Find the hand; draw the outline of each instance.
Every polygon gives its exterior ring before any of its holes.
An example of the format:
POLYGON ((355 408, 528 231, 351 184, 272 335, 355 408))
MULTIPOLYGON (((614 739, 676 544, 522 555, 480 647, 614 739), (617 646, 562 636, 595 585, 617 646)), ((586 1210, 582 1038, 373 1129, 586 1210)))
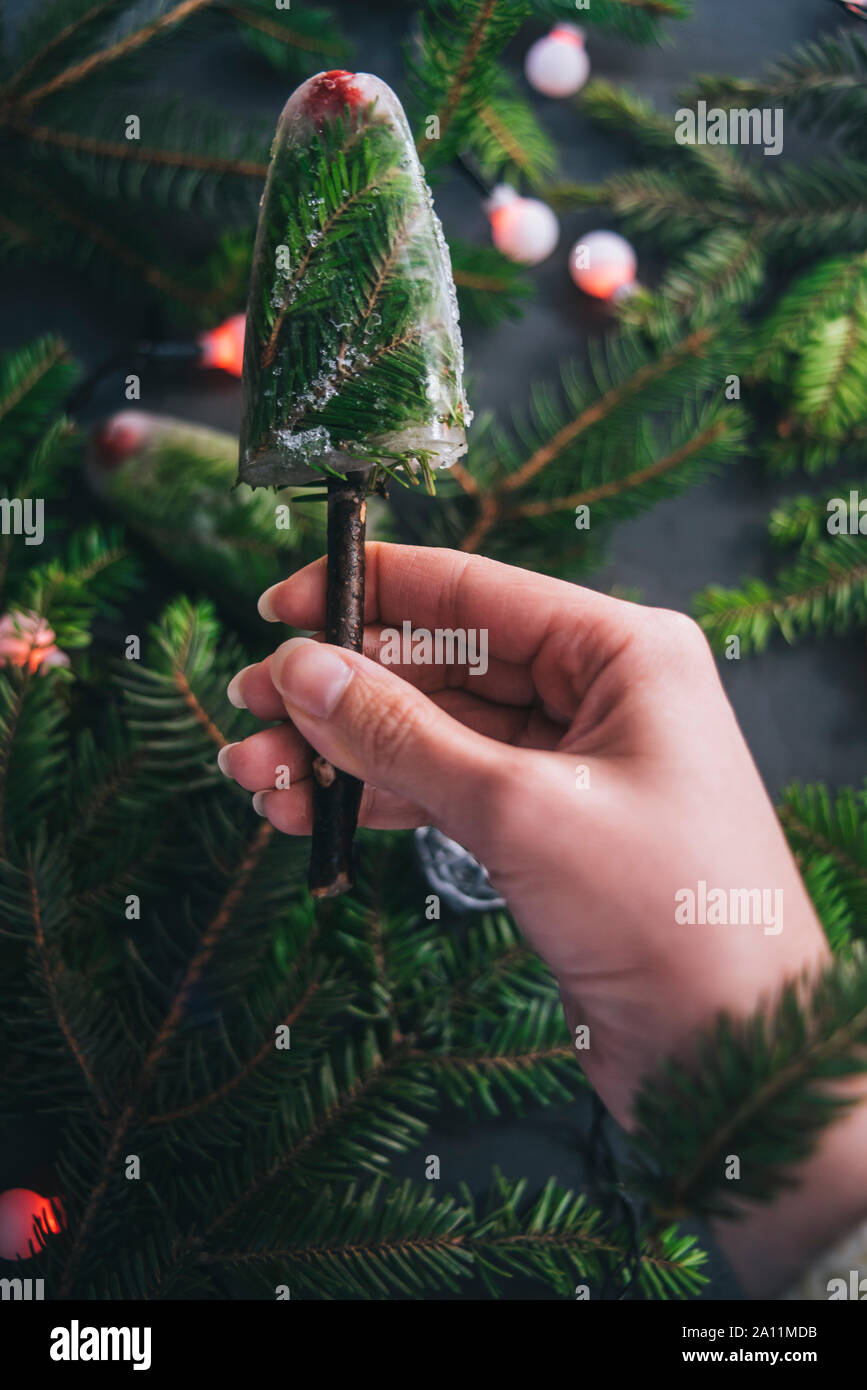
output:
MULTIPOLYGON (((783 980, 829 959, 827 944, 699 628, 684 615, 625 602, 495 562, 445 550, 374 544, 368 545, 364 656, 298 637, 232 680, 229 697, 265 721, 286 720, 222 751, 221 768, 252 792, 259 812, 287 834, 311 833, 311 745, 328 760, 365 781, 360 823, 379 828, 434 824, 481 859, 528 939, 556 974, 569 1027, 590 1025, 590 1049, 577 1054, 608 1108, 627 1128, 636 1084, 666 1054, 688 1055, 696 1033, 724 1009, 743 1015, 777 992, 783 980), (489 667, 483 675, 455 666, 381 664, 383 627, 399 629, 407 618, 414 629, 486 629, 489 667), (674 915, 684 889, 698 893, 701 880, 709 890, 771 890, 766 901, 779 907, 751 925, 683 925, 674 915), (273 791, 279 764, 290 769, 291 788, 273 791)), ((262 595, 262 616, 309 630, 324 626, 325 566, 320 560, 262 595)))

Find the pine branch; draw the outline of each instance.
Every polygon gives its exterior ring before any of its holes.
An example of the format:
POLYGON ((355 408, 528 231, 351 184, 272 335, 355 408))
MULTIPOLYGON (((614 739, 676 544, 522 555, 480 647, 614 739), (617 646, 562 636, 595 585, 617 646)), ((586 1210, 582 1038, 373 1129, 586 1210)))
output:
POLYGON ((103 1118, 107 1120, 109 1113, 108 1102, 86 1056, 86 1047, 74 1030, 63 996, 63 976, 65 967, 53 944, 47 941, 39 883, 32 864, 27 869, 27 879, 37 955, 46 993, 50 999, 52 1009, 63 1037, 97 1103, 103 1118))
POLYGON ((614 385, 599 399, 566 425, 532 454, 503 484, 503 491, 512 492, 523 487, 545 468, 591 426, 603 420, 626 400, 637 395, 656 383, 682 361, 701 355, 714 336, 713 328, 704 328, 695 331, 663 353, 657 361, 646 363, 624 382, 614 385))
MULTIPOLYGON (((188 147, 176 149, 143 145, 137 141, 113 141, 83 133, 35 123, 27 119, 13 115, 1 124, 33 144, 55 146, 78 155, 92 155, 102 159, 150 167, 156 166, 221 175, 228 175, 263 182, 267 173, 267 162, 259 160, 224 157, 191 151, 188 147)), ((173 121, 177 113, 173 111, 173 121)))
POLYGON ((267 1, 257 4, 255 0, 244 0, 243 3, 221 5, 227 12, 240 22, 253 45, 277 70, 293 72, 308 70, 307 54, 329 59, 329 65, 347 62, 349 54, 349 45, 335 34, 335 17, 331 11, 318 8, 307 8, 301 12, 275 10, 267 1))
POLYGON ((525 0, 466 0, 459 4, 454 0, 428 0, 427 11, 422 13, 420 38, 416 47, 408 51, 407 62, 416 102, 425 122, 435 117, 434 133, 421 135, 416 143, 420 158, 440 163, 452 158, 462 144, 466 144, 473 128, 478 132, 478 112, 494 99, 499 85, 495 61, 531 11, 525 0))
POLYGON ((208 264, 182 278, 168 273, 144 255, 132 249, 125 240, 107 230, 103 223, 81 213, 68 202, 59 198, 28 178, 6 174, 10 184, 40 217, 39 227, 33 232, 33 240, 39 246, 45 244, 50 252, 54 247, 59 225, 75 236, 70 239, 80 252, 82 237, 85 245, 96 247, 124 269, 131 272, 138 281, 183 304, 193 306, 200 311, 225 306, 227 299, 237 301, 237 289, 229 280, 224 258, 214 255, 208 264), (222 263, 222 279, 215 281, 214 270, 222 263))
POLYGON ((183 0, 147 24, 142 25, 115 42, 66 68, 47 81, 20 94, 17 99, 19 106, 30 108, 47 97, 81 82, 106 66, 128 56, 145 45, 214 3, 214 0, 183 0))
POLYGON ((128 0, 60 0, 60 2, 43 6, 20 29, 16 37, 17 69, 0 89, 5 100, 14 95, 40 67, 63 51, 91 40, 94 34, 124 8, 128 0))
POLYGON ((677 469, 723 436, 731 433, 731 421, 720 417, 696 433, 692 438, 652 464, 617 479, 550 501, 529 502, 515 508, 505 516, 508 520, 543 516, 562 510, 573 511, 580 505, 594 505, 601 501, 607 501, 645 485, 677 469))
POLYGON ((562 408, 544 388, 535 390, 531 399, 531 420, 516 422, 514 440, 501 431, 476 433, 477 448, 486 452, 474 455, 474 476, 485 489, 472 499, 478 501, 477 516, 458 542, 463 550, 477 550, 494 528, 528 516, 541 517, 579 505, 564 488, 566 478, 574 482, 577 468, 583 485, 574 496, 599 502, 674 476, 680 466, 725 438, 732 448, 738 445, 740 426, 737 413, 695 423, 681 410, 683 435, 669 451, 659 449, 646 412, 682 400, 687 378, 695 388, 713 380, 713 364, 720 349, 719 328, 707 325, 663 343, 653 355, 629 329, 605 345, 606 358, 598 351, 592 362, 593 377, 589 383, 573 366, 564 372, 564 392, 571 409, 564 422, 562 408), (536 495, 515 506, 511 495, 532 485, 536 495), (530 440, 537 440, 528 456, 517 451, 530 440), (623 452, 615 468, 611 468, 619 446, 623 452))
POLYGON ((756 181, 755 193, 704 197, 696 193, 692 172, 653 168, 615 176, 593 192, 593 201, 607 203, 634 235, 649 238, 667 248, 685 246, 694 238, 726 226, 751 230, 761 238, 765 250, 774 253, 783 262, 790 263, 800 256, 839 252, 842 245, 860 253, 867 235, 867 169, 860 160, 840 157, 799 167, 789 166, 756 181))
POLYGON ((710 586, 695 598, 694 612, 716 649, 722 649, 729 637, 738 636, 742 650, 762 652, 776 631, 792 644, 808 635, 823 635, 830 631, 839 634, 867 621, 867 560, 857 539, 840 535, 804 551, 794 565, 780 573, 774 588, 759 580, 747 580, 739 590, 710 586))
POLYGON ((666 163, 675 160, 688 167, 692 186, 708 195, 742 196, 751 201, 757 193, 758 183, 748 166, 724 145, 678 144, 675 140, 675 121, 669 113, 663 114, 631 87, 611 83, 595 77, 582 91, 577 100, 578 109, 602 129, 620 136, 642 157, 652 160, 662 155, 666 163))
POLYGON ((661 44, 663 40, 661 21, 687 19, 691 13, 690 5, 682 0, 594 0, 585 17, 578 11, 570 0, 537 0, 536 11, 539 17, 548 15, 553 19, 563 19, 582 22, 586 16, 594 27, 636 43, 652 43, 661 44))
POLYGON ((513 79, 503 71, 497 73, 495 88, 487 101, 477 107, 472 128, 468 133, 465 149, 474 155, 483 176, 490 181, 517 182, 522 176, 533 186, 539 186, 545 179, 553 176, 559 160, 555 146, 537 119, 532 107, 515 93, 513 79))
POLYGON ((757 80, 714 75, 698 76, 693 92, 683 98, 690 103, 700 97, 716 105, 772 107, 782 105, 804 124, 825 135, 840 137, 854 149, 863 149, 865 125, 867 121, 867 43, 861 35, 841 30, 836 36, 825 35, 796 49, 791 56, 772 66, 757 80))
MULTIPOLYGON (((818 496, 802 495, 783 501, 771 513, 768 525, 769 535, 773 542, 780 546, 797 545, 803 549, 813 546, 828 537, 829 505, 831 500, 825 493, 818 496)), ((852 492, 860 497, 867 495, 867 478, 863 477, 833 487, 833 497, 848 500, 852 492)))
POLYGON ((668 1060, 657 1074, 644 1080, 633 1109, 638 1123, 632 1138, 641 1155, 636 1181, 665 1221, 685 1212, 721 1216, 735 1215, 735 1203, 767 1201, 796 1181, 789 1170, 809 1156, 825 1127, 838 1119, 853 1101, 832 1091, 833 1082, 867 1069, 867 957, 859 943, 848 958, 838 959, 816 979, 789 983, 774 1006, 742 1021, 724 1017, 704 1036, 692 1066, 668 1060), (740 1180, 731 1184, 726 1177, 727 1163, 733 1154, 740 1158, 740 1180))
POLYGON ((186 1010, 192 990, 200 978, 232 916, 261 855, 273 832, 273 827, 267 822, 258 829, 221 901, 219 908, 203 933, 197 951, 189 962, 159 1029, 150 1044, 137 1078, 130 1091, 130 1095, 116 1119, 109 1138, 100 1172, 92 1188, 71 1241, 58 1294, 63 1299, 72 1288, 94 1224, 125 1141, 145 1095, 154 1082, 157 1070, 168 1051, 186 1010))
MULTIPOLYGON (((273 1288, 275 1276, 314 1297, 380 1299, 394 1297, 417 1298, 443 1287, 457 1293, 463 1280, 476 1275, 495 1297, 503 1281, 517 1275, 542 1279, 559 1294, 572 1291, 577 1277, 599 1288, 605 1276, 627 1262, 626 1233, 605 1225, 599 1212, 550 1178, 535 1200, 527 1199, 525 1182, 510 1182, 495 1171, 489 1202, 481 1208, 465 1188, 459 1206, 452 1195, 437 1199, 428 1186, 421 1190, 410 1182, 324 1189, 312 1205, 294 1212, 290 1241, 267 1241, 261 1246, 202 1252, 199 1260, 230 1265, 237 1269, 254 1266, 259 1288, 273 1288)), ((695 1292, 705 1280, 699 1269, 705 1258, 690 1238, 677 1238, 669 1231, 641 1252, 641 1279, 660 1297, 695 1292)))
POLYGON ((863 935, 867 918, 867 798, 850 788, 841 788, 834 797, 823 784, 802 785, 794 782, 784 793, 778 813, 791 847, 804 863, 816 869, 827 869, 832 881, 830 887, 845 906, 847 921, 863 935))
POLYGON ((18 460, 25 441, 43 431, 77 375, 65 344, 59 338, 46 337, 35 341, 24 348, 4 354, 0 359, 0 465, 5 476, 11 459, 18 460))
POLYGON ((740 230, 730 228, 721 230, 700 240, 668 267, 660 284, 653 293, 639 291, 624 303, 620 312, 621 322, 642 326, 654 336, 670 334, 678 319, 695 326, 721 319, 727 310, 749 308, 764 286, 766 260, 754 237, 740 230))
POLYGON ((493 247, 479 246, 451 237, 449 245, 453 277, 458 293, 461 315, 474 318, 488 325, 519 317, 522 311, 520 301, 531 297, 536 292, 520 266, 510 261, 493 247))

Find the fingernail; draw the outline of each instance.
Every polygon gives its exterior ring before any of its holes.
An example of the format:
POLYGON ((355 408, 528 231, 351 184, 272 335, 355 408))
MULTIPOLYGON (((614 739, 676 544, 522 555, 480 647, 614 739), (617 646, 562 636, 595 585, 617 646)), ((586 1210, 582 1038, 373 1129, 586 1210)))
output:
POLYGON ((225 744, 219 751, 217 759, 217 764, 220 771, 225 775, 230 776, 227 765, 228 755, 233 748, 239 745, 237 741, 225 744))
POLYGON ((279 583, 271 586, 261 594, 257 602, 258 612, 263 619, 270 622, 274 622, 279 621, 278 616, 275 610, 273 596, 280 585, 279 583))
POLYGON ((281 645, 271 658, 270 671, 273 682, 289 704, 314 717, 327 718, 333 711, 354 673, 352 667, 332 649, 308 638, 294 638, 281 645))
POLYGON ((253 668, 253 663, 244 668, 234 676, 227 686, 226 697, 233 706, 240 709, 246 709, 247 707, 240 690, 241 684, 246 673, 253 668))
POLYGON ((266 791, 257 791, 252 798, 252 805, 253 809, 257 815, 264 818, 266 817, 265 804, 266 791))

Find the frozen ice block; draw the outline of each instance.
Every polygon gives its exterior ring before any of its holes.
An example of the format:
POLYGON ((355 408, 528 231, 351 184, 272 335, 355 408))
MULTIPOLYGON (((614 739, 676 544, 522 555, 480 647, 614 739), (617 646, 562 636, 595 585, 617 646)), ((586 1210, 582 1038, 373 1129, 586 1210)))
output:
POLYGON ((328 72, 309 79, 296 90, 281 113, 260 212, 247 312, 239 479, 251 485, 295 485, 322 480, 328 472, 350 473, 381 462, 389 467, 448 466, 466 452, 465 427, 470 418, 463 390, 463 356, 449 255, 400 102, 388 86, 370 73, 328 72))

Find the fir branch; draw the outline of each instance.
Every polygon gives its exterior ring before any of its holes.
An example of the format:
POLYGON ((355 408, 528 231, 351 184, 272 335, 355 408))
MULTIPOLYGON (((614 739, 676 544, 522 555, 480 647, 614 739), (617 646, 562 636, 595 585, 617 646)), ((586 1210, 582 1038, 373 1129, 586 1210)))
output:
MULTIPOLYGON (((200 1252, 200 1262, 259 1267, 259 1282, 266 1289, 277 1275, 315 1296, 363 1298, 418 1297, 443 1287, 457 1293, 462 1280, 476 1274, 493 1295, 501 1282, 517 1274, 542 1279, 559 1294, 572 1290, 576 1277, 601 1286, 606 1274, 624 1265, 629 1251, 626 1233, 605 1224, 599 1212, 587 1205, 584 1198, 549 1180, 535 1199, 528 1199, 525 1182, 511 1182, 495 1171, 488 1202, 483 1206, 463 1187, 459 1203, 452 1194, 440 1199, 406 1180, 398 1185, 371 1184, 324 1188, 311 1205, 293 1212, 291 1240, 267 1240, 261 1248, 246 1247, 200 1252)), ((667 1231, 641 1251, 642 1280, 660 1297, 695 1292, 705 1280, 700 1270, 704 1257, 691 1240, 667 1231)))
POLYGON ((458 294, 461 314, 473 317, 487 324, 494 324, 506 319, 518 318, 521 312, 521 300, 531 297, 535 291, 522 268, 509 260, 493 247, 478 246, 455 238, 450 238, 449 247, 453 278, 458 294))
POLYGON ((31 47, 30 54, 0 90, 5 101, 17 91, 40 66, 96 23, 110 18, 122 8, 124 0, 98 0, 94 3, 86 0, 79 13, 69 17, 69 3, 65 0, 62 5, 48 6, 36 16, 36 25, 39 33, 33 35, 31 44, 26 33, 19 33, 17 46, 20 53, 24 53, 31 47), (63 13, 64 21, 60 27, 44 36, 40 33, 46 22, 50 23, 54 16, 51 11, 63 13))
POLYGON ((543 516, 562 510, 574 511, 578 505, 589 505, 618 496, 643 485, 672 471, 699 453, 730 430, 730 422, 721 418, 701 430, 692 438, 652 464, 616 479, 572 494, 566 497, 525 503, 506 513, 507 520, 543 516))
MULTIPOLYGON (((828 536, 829 505, 833 499, 823 493, 818 496, 804 494, 785 500, 774 508, 769 518, 768 529, 771 540, 779 546, 797 545, 802 548, 811 547, 828 536)), ((853 492, 860 497, 867 495, 867 478, 863 477, 833 486, 833 497, 848 499, 853 492)))
MULTIPOLYGON (((468 34, 462 55, 450 84, 446 91, 443 105, 436 113, 439 124, 439 139, 447 132, 465 96, 467 84, 494 18, 498 0, 480 0, 468 34)), ((434 142, 426 136, 417 143, 418 155, 423 158, 434 142)))
POLYGON ((299 22, 296 18, 291 27, 266 17, 250 5, 223 4, 219 6, 244 25, 261 33, 285 48, 297 49, 315 54, 322 54, 333 59, 345 59, 347 51, 346 43, 333 37, 333 18, 328 11, 314 12, 303 17, 309 26, 309 33, 298 27, 299 22), (321 17, 323 31, 313 27, 313 21, 321 17))
POLYGON ((758 580, 745 581, 740 590, 710 586, 697 596, 692 609, 717 650, 723 648, 728 638, 736 636, 747 651, 764 651, 773 633, 778 632, 791 644, 809 634, 841 633, 867 620, 867 561, 856 538, 840 535, 804 551, 793 566, 779 574, 775 589, 758 580))
POLYGON ((861 34, 841 32, 833 36, 825 35, 798 48, 787 58, 773 65, 759 79, 742 79, 714 74, 696 77, 694 90, 684 100, 702 98, 717 105, 770 107, 782 105, 805 124, 824 134, 842 136, 844 140, 862 148, 867 117, 867 92, 864 87, 867 76, 867 44, 861 34))
MULTIPOLYGON (((329 237, 341 221, 358 202, 363 200, 380 187, 381 172, 374 166, 365 182, 351 191, 341 195, 320 224, 317 237, 308 241, 307 248, 282 288, 279 304, 275 306, 269 334, 263 353, 262 362, 263 369, 271 365, 274 358, 285 319, 291 308, 298 290, 302 286, 310 268, 321 248, 327 247, 329 237)), ((358 134, 354 133, 340 151, 343 156, 350 150, 358 134)), ((383 182, 398 171, 394 168, 384 176, 383 182)))
POLYGON ((87 217, 28 179, 14 176, 10 181, 50 215, 66 223, 117 261, 122 266, 138 275, 147 284, 169 296, 199 307, 220 303, 225 295, 225 286, 201 289, 185 280, 176 279, 130 248, 100 224, 87 217))
MULTIPOLYGON (((691 12, 688 0, 594 0, 587 16, 595 29, 606 31, 635 43, 663 43, 664 37, 660 26, 662 21, 687 19, 691 12)), ((534 16, 549 15, 552 19, 582 20, 572 0, 536 0, 534 16)))
POLYGON ((34 123, 25 118, 13 115, 0 123, 33 143, 51 145, 81 153, 128 163, 175 168, 263 181, 267 173, 267 162, 227 158, 197 153, 188 149, 157 148, 130 141, 112 141, 72 131, 34 123))
POLYGON ((813 867, 828 863, 834 886, 847 909, 847 917, 863 935, 867 919, 867 797, 849 788, 841 788, 834 797, 823 784, 802 785, 796 782, 785 790, 778 814, 793 851, 813 867))
POLYGON ((509 512, 508 499, 513 493, 533 482, 565 454, 590 428, 600 424, 622 407, 637 400, 651 387, 662 381, 684 363, 693 363, 707 351, 718 330, 709 325, 695 330, 680 341, 665 348, 657 357, 643 360, 631 373, 612 383, 590 403, 585 403, 575 415, 535 448, 531 454, 482 494, 479 514, 460 542, 460 548, 466 551, 476 551, 490 530, 509 512))
POLYGON ((136 1118, 144 1096, 154 1082, 157 1070, 170 1047, 185 1013, 192 989, 199 980, 216 947, 218 940, 227 927, 273 831, 273 827, 267 821, 256 832, 224 893, 217 911, 203 933, 196 952, 190 960, 162 1022, 149 1047, 129 1097, 117 1117, 110 1135, 99 1175, 91 1189, 68 1252, 58 1293, 59 1298, 67 1297, 73 1285, 95 1220, 106 1193, 124 1142, 136 1118))
POLYGON ((745 309, 754 301, 764 285, 766 260, 754 237, 747 232, 732 228, 723 228, 699 241, 668 267, 660 284, 653 293, 639 291, 621 307, 621 322, 642 324, 655 336, 669 331, 673 322, 679 319, 696 325, 718 319, 730 308, 745 309))
POLYGON ((558 162, 557 151, 529 104, 516 94, 513 79, 504 71, 498 70, 494 87, 486 100, 478 105, 472 126, 467 135, 465 150, 475 156, 481 175, 490 181, 513 181, 523 177, 535 187, 554 175, 558 162))
MULTIPOLYGON (((254 1072, 274 1054, 274 1036, 266 1036, 259 1049, 238 1068, 235 1073, 219 1086, 189 1103, 171 1110, 149 1115, 147 1121, 149 1126, 173 1125, 181 1121, 189 1119, 222 1102, 235 1091, 237 1087, 244 1084, 254 1072)), ((313 975, 296 1003, 280 1021, 279 1027, 289 1028, 295 1024, 321 989, 322 981, 318 975, 313 975)))
POLYGON ((734 1201, 767 1201, 796 1181, 789 1170, 811 1154, 824 1128, 838 1118, 854 1101, 834 1091, 828 1084, 867 1069, 867 958, 859 942, 848 957, 837 960, 816 978, 789 982, 772 1008, 760 1009, 748 1019, 736 1020, 724 1016, 701 1040, 691 1065, 668 1060, 657 1074, 644 1080, 633 1108, 637 1123, 632 1139, 641 1155, 636 1181, 665 1221, 685 1212, 721 1216, 734 1215, 734 1201), (742 1166, 736 1194, 726 1176, 727 1155, 737 1154, 742 1166))
POLYGON ((187 651, 176 665, 174 673, 175 684, 187 706, 192 712, 197 724, 203 729, 214 744, 219 748, 225 747, 229 741, 202 706, 191 685, 185 670, 187 651))
POLYGON ((56 363, 69 361, 68 352, 64 343, 58 339, 44 339, 34 347, 30 355, 32 360, 22 368, 20 364, 25 354, 4 358, 4 374, 12 370, 16 379, 12 381, 4 381, 0 389, 0 420, 7 415, 42 381, 56 363))
POLYGON ((10 759, 16 735, 29 691, 35 678, 34 673, 28 665, 24 670, 17 674, 17 679, 12 689, 12 695, 2 712, 0 723, 0 860, 7 857, 6 795, 7 781, 10 759))
POLYGON ((630 397, 642 391, 666 374, 681 361, 700 355, 715 336, 713 327, 704 327, 693 332, 680 342, 665 350, 656 361, 648 362, 625 381, 614 386, 537 450, 514 472, 503 482, 503 491, 510 493, 525 486, 592 425, 602 420, 630 397))
POLYGON ((215 0, 182 0, 178 4, 148 24, 143 25, 107 47, 94 53, 65 69, 49 80, 38 86, 22 93, 16 100, 22 107, 29 108, 60 90, 64 90, 91 76, 94 72, 130 54, 212 4, 215 0))
POLYGON ((841 245, 861 253, 867 231, 867 170, 861 160, 839 156, 834 160, 818 160, 804 167, 788 166, 757 181, 753 196, 718 189, 715 196, 701 196, 690 171, 652 168, 614 176, 592 193, 593 201, 607 203, 633 234, 649 237, 664 247, 685 246, 698 235, 710 233, 722 227, 738 227, 760 236, 766 249, 789 263, 806 254, 839 252, 841 245))
POLYGON ((39 887, 32 865, 27 869, 27 876, 35 942, 45 989, 62 1035, 84 1078, 88 1088, 93 1093, 104 1120, 109 1117, 109 1105, 101 1086, 87 1059, 84 1045, 74 1032, 66 1007, 62 999, 62 978, 64 966, 56 951, 46 938, 39 887))

